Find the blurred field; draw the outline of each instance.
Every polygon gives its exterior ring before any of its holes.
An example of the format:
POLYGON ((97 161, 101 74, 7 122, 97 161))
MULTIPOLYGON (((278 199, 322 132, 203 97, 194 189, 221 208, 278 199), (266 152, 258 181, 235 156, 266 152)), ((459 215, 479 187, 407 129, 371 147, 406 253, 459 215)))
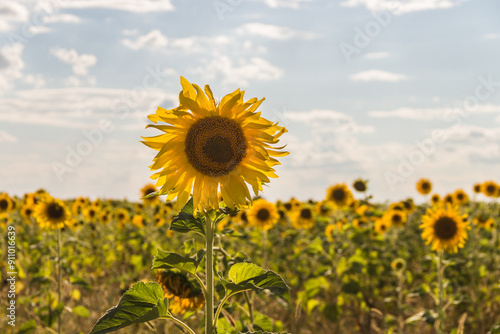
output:
MULTIPOLYGON (((432 325, 436 318, 436 254, 423 242, 419 225, 430 203, 415 205, 411 199, 396 203, 373 203, 368 196, 359 196, 366 198, 353 201, 341 209, 332 207, 325 203, 290 201, 277 203, 281 220, 267 232, 249 224, 243 210, 218 224, 215 244, 218 257, 217 271, 225 272, 233 262, 252 261, 281 275, 291 288, 290 295, 283 298, 264 293, 249 293, 248 298, 253 302, 252 313, 243 295, 230 299, 219 325, 223 328, 244 330, 250 316, 261 330, 300 333, 436 333, 432 325), (408 218, 402 226, 390 226, 384 231, 374 226, 390 207, 403 213, 408 218), (298 220, 303 209, 308 209, 311 216, 298 220)), ((83 198, 63 201, 74 216, 74 224, 61 230, 61 304, 57 303, 57 245, 56 230, 40 228, 27 208, 46 195, 41 192, 19 198, 9 197, 14 205, 1 215, 2 253, 0 265, 2 269, 0 333, 57 333, 57 313, 61 312, 62 334, 88 333, 97 319, 120 300, 120 296, 136 281, 156 281, 156 273, 149 268, 158 248, 183 254, 191 254, 203 247, 203 241, 194 234, 169 231, 170 221, 175 214, 168 203, 157 201, 140 203, 118 200, 90 200, 83 198), (14 226, 16 234, 16 328, 7 324, 6 310, 8 289, 7 274, 7 226, 14 226)), ((471 200, 459 206, 460 211, 468 215, 471 226, 465 246, 456 253, 445 253, 445 333, 499 333, 500 329, 492 330, 495 325, 500 325, 500 247, 498 235, 500 205, 494 201, 483 201, 484 197, 479 197, 481 201, 471 200), (493 225, 485 228, 472 223, 478 217, 493 218, 493 225)), ((149 327, 144 324, 128 327, 117 333, 182 333, 173 323, 155 319, 149 327)), ((187 311, 181 317, 200 333, 203 310, 187 311)), ((424 197, 420 196, 414 200, 423 201, 424 197)))

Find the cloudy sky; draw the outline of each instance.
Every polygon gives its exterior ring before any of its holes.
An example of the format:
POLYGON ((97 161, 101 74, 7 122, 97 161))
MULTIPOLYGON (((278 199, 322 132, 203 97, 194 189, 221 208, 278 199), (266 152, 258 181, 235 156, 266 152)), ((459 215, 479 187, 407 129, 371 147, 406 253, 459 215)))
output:
POLYGON ((260 109, 265 117, 286 126, 289 132, 281 138, 291 153, 276 170, 280 179, 273 180, 263 195, 269 199, 323 199, 327 186, 340 182, 352 183, 358 176, 369 180, 369 190, 377 200, 418 197, 414 184, 421 177, 431 178, 437 192, 442 194, 460 187, 469 192, 474 182, 492 179, 499 181, 500 153, 500 2, 496 0, 195 0, 7 0, 0 3, 0 190, 19 195, 44 187, 55 196, 66 198, 79 196, 138 199, 138 189, 149 181, 149 168, 154 152, 139 142, 141 136, 157 135, 155 129, 145 129, 147 118, 159 106, 170 108, 176 105, 181 75, 200 86, 208 83, 219 98, 237 88, 245 89, 247 97, 267 97, 260 109))

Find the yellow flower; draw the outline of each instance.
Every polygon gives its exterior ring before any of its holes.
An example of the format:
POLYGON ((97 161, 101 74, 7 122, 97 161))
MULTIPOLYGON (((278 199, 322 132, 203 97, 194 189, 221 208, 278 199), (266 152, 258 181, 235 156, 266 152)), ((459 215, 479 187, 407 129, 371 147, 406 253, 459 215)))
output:
POLYGON ((457 252, 459 248, 463 247, 468 237, 467 232, 470 228, 468 220, 466 219, 467 215, 461 215, 457 208, 447 205, 447 207, 428 209, 426 213, 422 218, 422 223, 419 228, 423 229, 422 237, 426 242, 426 244, 432 244, 431 249, 438 251, 457 252))
POLYGON ((331 224, 327 225, 324 232, 326 236, 328 241, 331 242, 335 239, 334 238, 333 232, 336 230, 341 230, 343 227, 343 221, 341 220, 335 224, 331 224))
POLYGON ((157 196, 149 198, 143 198, 146 196, 157 191, 157 189, 155 185, 151 183, 148 184, 147 184, 142 188, 140 190, 140 195, 144 203, 144 204, 149 205, 159 202, 159 197, 157 196))
POLYGON ((251 99, 243 103, 244 91, 237 90, 223 97, 219 104, 216 103, 210 88, 207 84, 203 93, 199 86, 190 83, 181 76, 182 91, 179 95, 180 106, 167 111, 159 106, 156 112, 148 117, 154 124, 147 125, 165 132, 159 136, 145 138, 144 144, 153 149, 159 151, 150 170, 161 170, 152 175, 160 189, 160 194, 167 194, 167 200, 177 199, 174 209, 179 210, 187 203, 192 193, 194 209, 202 209, 219 208, 218 192, 221 192, 223 200, 230 208, 239 207, 247 207, 247 201, 252 201, 248 186, 252 186, 255 196, 262 190, 262 186, 270 181, 268 177, 277 177, 272 167, 280 163, 274 157, 286 156, 288 152, 281 151, 282 147, 274 147, 279 141, 279 137, 288 130, 263 118, 256 110, 264 100, 251 99), (158 125, 159 120, 167 125, 158 125))
POLYGON ((477 183, 473 185, 473 192, 477 194, 480 193, 481 193, 482 189, 482 185, 479 183, 477 183))
POLYGON ((319 216, 324 217, 329 217, 333 209, 329 202, 325 200, 322 201, 318 202, 316 205, 316 212, 319 216))
POLYGON ((396 203, 392 203, 389 207, 388 210, 405 211, 405 207, 403 203, 401 202, 394 202, 396 203))
POLYGON ((331 201, 336 207, 341 208, 347 205, 352 199, 352 194, 345 183, 341 183, 343 184, 337 184, 328 188, 326 198, 327 201, 331 201))
POLYGON ((425 195, 429 194, 432 190, 432 184, 430 180, 428 179, 422 178, 417 182, 416 187, 417 190, 420 194, 425 195))
POLYGON ((387 211, 383 214, 382 219, 386 220, 390 225, 390 226, 394 226, 401 227, 405 225, 407 218, 406 214, 404 211, 396 210, 391 210, 387 211))
POLYGON ((0 193, 0 218, 8 217, 7 216, 9 212, 10 213, 14 208, 14 202, 7 193, 0 193))
POLYGON ((114 219, 117 221, 119 229, 120 227, 121 229, 124 225, 130 218, 129 212, 125 209, 120 207, 121 208, 116 208, 113 213, 114 219))
POLYGON ((391 262, 391 266, 393 270, 401 272, 406 268, 406 262, 404 259, 400 258, 397 258, 391 262))
POLYGON ((33 215, 37 222, 41 228, 55 229, 59 229, 68 226, 72 225, 74 222, 69 210, 62 201, 57 199, 51 198, 46 198, 42 201, 38 202, 34 209, 33 215))
POLYGON ((145 220, 143 215, 137 214, 133 216, 132 220, 132 224, 137 227, 139 228, 143 228, 145 225, 145 220))
POLYGON ((315 219, 313 210, 308 206, 303 206, 303 207, 299 209, 294 211, 292 215, 292 226, 296 229, 309 229, 313 227, 314 225, 315 219))
POLYGON ((21 209, 21 214, 23 218, 24 218, 26 222, 30 223, 32 222, 31 218, 33 214, 34 210, 34 205, 32 204, 25 204, 21 209))
POLYGON ((405 199, 407 200, 402 201, 402 203, 405 209, 407 214, 408 214, 412 213, 415 209, 416 208, 412 198, 405 199))
POLYGON ((465 204, 469 201, 469 197, 468 196, 462 189, 457 189, 453 194, 454 199, 454 203, 461 205, 465 204))
POLYGON ((390 221, 380 218, 375 221, 374 228, 377 234, 382 234, 386 233, 389 229, 391 225, 390 221))
POLYGON ((483 194, 489 197, 495 197, 497 194, 499 186, 496 182, 492 181, 486 181, 481 185, 483 194))
POLYGON ((368 226, 371 221, 368 217, 359 217, 352 220, 352 226, 357 229, 364 228, 368 227, 368 226))
POLYGON ((495 223, 494 219, 485 215, 480 215, 473 219, 473 223, 478 226, 485 229, 492 229, 495 223))
POLYGON ((441 201, 441 196, 440 198, 439 194, 433 194, 431 198, 431 203, 434 205, 439 205, 441 201))
POLYGON ((250 225, 258 227, 263 230, 268 230, 272 228, 278 221, 280 217, 277 208, 274 204, 263 199, 259 199, 254 201, 252 207, 248 210, 247 215, 248 221, 250 225))
POLYGON ((87 222, 96 222, 97 218, 98 218, 100 213, 100 209, 97 205, 93 204, 90 204, 90 205, 84 208, 83 211, 83 215, 87 222))

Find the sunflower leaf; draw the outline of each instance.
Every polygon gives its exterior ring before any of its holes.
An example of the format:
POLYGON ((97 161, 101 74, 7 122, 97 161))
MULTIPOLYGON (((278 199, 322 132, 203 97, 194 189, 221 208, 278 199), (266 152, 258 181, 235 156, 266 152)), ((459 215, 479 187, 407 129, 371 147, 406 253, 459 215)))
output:
POLYGON ((204 221, 200 218, 193 216, 193 199, 191 198, 188 202, 183 208, 173 219, 171 224, 170 229, 171 230, 183 233, 187 233, 191 231, 201 234, 203 236, 205 236, 205 225, 204 221))
POLYGON ((150 193, 140 199, 148 199, 162 195, 159 190, 154 192, 150 193))
POLYGON ((158 248, 157 253, 153 260, 153 265, 151 269, 165 269, 176 268, 185 271, 194 275, 199 265, 203 259, 205 251, 201 250, 193 257, 187 257, 171 252, 167 252, 162 250, 158 248))
POLYGON ((250 263, 236 263, 229 269, 228 276, 229 280, 221 279, 221 282, 226 290, 226 294, 229 295, 235 294, 242 291, 249 290, 259 291, 267 289, 279 295, 285 294, 289 288, 283 279, 277 274, 272 271, 267 271, 257 265, 250 263))
POLYGON ((149 283, 139 282, 133 285, 122 297, 118 305, 108 310, 96 323, 89 334, 103 334, 115 331, 133 324, 147 322, 162 317, 172 317, 168 310, 168 299, 163 297, 163 291, 159 284, 150 282, 149 283))

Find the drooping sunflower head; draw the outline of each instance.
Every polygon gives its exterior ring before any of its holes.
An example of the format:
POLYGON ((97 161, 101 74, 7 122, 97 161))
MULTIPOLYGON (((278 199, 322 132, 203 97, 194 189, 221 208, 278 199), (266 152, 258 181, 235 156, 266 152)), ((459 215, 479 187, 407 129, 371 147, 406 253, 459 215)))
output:
POLYGON ((416 187, 417 190, 420 194, 425 195, 429 194, 432 190, 432 184, 430 180, 425 178, 422 178, 417 182, 416 187))
POLYGON ((37 222, 41 228, 54 229, 59 229, 63 228, 67 226, 73 225, 74 221, 71 215, 69 210, 64 203, 60 200, 52 198, 46 198, 42 201, 38 202, 34 209, 33 215, 37 222))
POLYGON ((158 196, 147 198, 143 198, 157 191, 158 190, 154 184, 150 183, 149 183, 140 189, 140 196, 143 201, 144 204, 149 205, 159 202, 159 198, 158 196))
POLYGON ((349 203, 353 197, 351 191, 350 191, 345 183, 341 183, 343 184, 337 184, 328 188, 326 198, 327 201, 331 201, 336 207, 341 208, 349 204, 349 203))
POLYGON ((192 194, 194 207, 200 209, 219 208, 218 194, 219 190, 223 200, 230 208, 239 207, 246 207, 251 200, 248 185, 252 186, 255 196, 262 190, 262 186, 270 181, 268 177, 277 177, 272 167, 280 163, 275 157, 285 156, 289 153, 280 150, 284 147, 274 147, 279 141, 279 137, 288 130, 261 117, 261 113, 256 111, 264 99, 253 98, 244 102, 244 91, 237 90, 223 97, 217 104, 210 88, 207 84, 203 92, 199 86, 189 83, 185 78, 181 77, 182 90, 179 95, 179 106, 169 111, 159 107, 156 112, 148 117, 154 124, 147 125, 165 133, 154 137, 145 137, 143 143, 159 152, 154 159, 154 163, 150 166, 151 170, 161 170, 152 175, 160 189, 160 194, 167 194, 167 200, 177 199, 175 210, 179 210, 186 204, 192 194), (156 124, 163 121, 166 125, 156 124))
POLYGON ((258 199, 253 202, 253 204, 248 211, 247 215, 249 224, 256 227, 266 231, 270 229, 277 223, 280 218, 277 207, 274 204, 263 199, 258 199))
POLYGON ((364 192, 367 190, 367 186, 368 180, 364 180, 360 178, 354 181, 352 186, 353 186, 354 189, 359 192, 364 192))
POLYGON ((164 297, 169 298, 169 311, 176 314, 183 314, 188 311, 195 311, 201 308, 204 303, 204 299, 202 291, 194 285, 194 282, 190 282, 184 273, 178 273, 170 271, 159 271, 156 276, 157 281, 163 289, 164 297))
POLYGON ((459 204, 457 205, 462 205, 466 204, 469 200, 469 198, 467 194, 461 189, 457 189, 453 194, 454 199, 454 203, 459 204))
POLYGON ((431 246, 432 250, 440 251, 443 250, 449 252, 457 252, 459 248, 463 247, 468 237, 467 230, 470 229, 469 223, 467 219, 467 215, 462 215, 458 210, 458 208, 448 205, 445 207, 428 209, 426 214, 422 218, 422 223, 419 228, 423 229, 422 237, 426 242, 426 244, 432 244, 431 246))
POLYGON ((499 186, 496 182, 490 180, 485 182, 481 185, 483 194, 487 196, 488 197, 495 197, 497 194, 499 186))

